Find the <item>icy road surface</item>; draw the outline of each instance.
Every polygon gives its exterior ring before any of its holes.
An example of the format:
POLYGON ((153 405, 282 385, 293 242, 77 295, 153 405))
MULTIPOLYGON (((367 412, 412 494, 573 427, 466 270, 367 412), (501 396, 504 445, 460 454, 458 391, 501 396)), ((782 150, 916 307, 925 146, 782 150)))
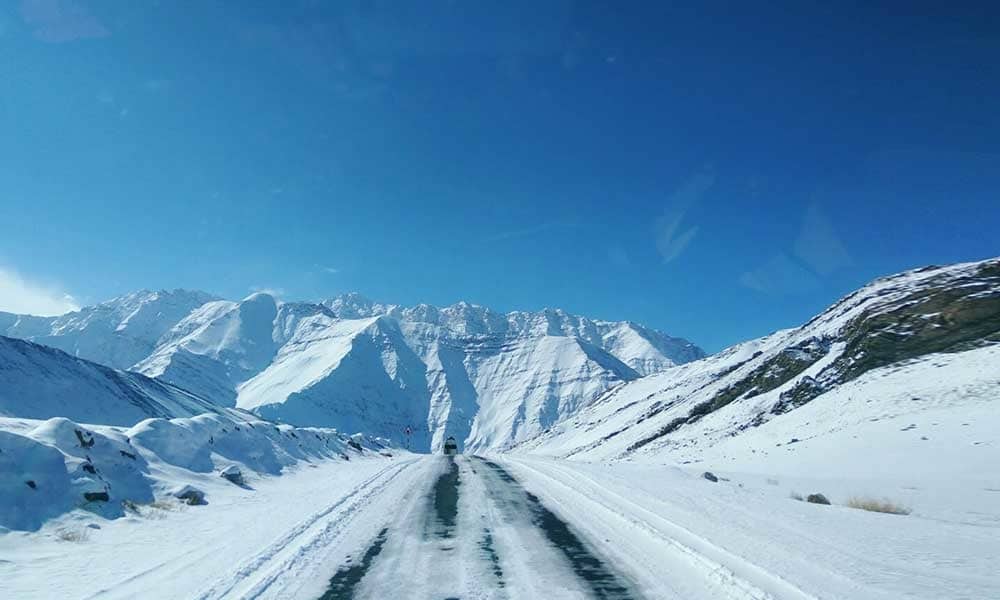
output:
POLYGON ((582 541, 566 523, 546 508, 538 498, 523 488, 502 466, 482 458, 436 457, 432 459, 435 479, 427 494, 416 494, 358 561, 342 569, 333 578, 324 600, 383 598, 395 597, 484 599, 519 598, 589 598, 624 599, 644 597, 635 586, 582 541))

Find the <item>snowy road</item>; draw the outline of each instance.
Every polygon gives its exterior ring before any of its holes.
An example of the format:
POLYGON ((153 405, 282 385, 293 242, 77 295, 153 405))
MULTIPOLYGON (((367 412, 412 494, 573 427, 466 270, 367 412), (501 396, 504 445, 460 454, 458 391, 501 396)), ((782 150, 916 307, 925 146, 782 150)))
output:
POLYGON ((546 508, 537 497, 527 491, 501 466, 485 459, 432 457, 434 479, 426 493, 415 494, 357 562, 342 568, 333 579, 324 599, 409 597, 422 598, 500 599, 505 598, 599 598, 618 599, 643 597, 635 586, 577 537, 565 523, 546 508))
POLYGON ((398 598, 463 600, 541 598, 548 600, 589 598, 602 599, 776 599, 805 600, 814 598, 783 579, 643 509, 568 470, 509 458, 495 460, 461 456, 451 459, 439 456, 422 459, 424 486, 415 489, 365 550, 339 567, 322 598, 328 600, 398 598))
POLYGON ((46 531, 87 530, 85 539, 72 544, 51 533, 0 536, 0 598, 31 598, 366 599, 655 599, 808 600, 818 598, 868 600, 996 597, 998 542, 993 528, 928 519, 915 519, 795 502, 748 476, 740 482, 710 483, 674 468, 586 464, 518 456, 448 458, 402 454, 388 459, 369 456, 349 461, 319 461, 274 477, 261 477, 242 489, 210 475, 197 482, 210 495, 208 506, 152 509, 89 529, 94 517, 76 511, 46 531))

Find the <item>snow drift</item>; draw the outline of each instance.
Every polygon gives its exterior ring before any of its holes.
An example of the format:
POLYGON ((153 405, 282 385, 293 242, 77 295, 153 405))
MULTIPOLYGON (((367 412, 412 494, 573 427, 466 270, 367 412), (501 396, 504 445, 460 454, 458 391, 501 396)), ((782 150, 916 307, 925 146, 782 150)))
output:
POLYGON ((198 486, 198 475, 238 467, 242 474, 279 475, 285 468, 303 461, 328 460, 350 460, 350 456, 380 457, 386 442, 364 436, 353 439, 330 429, 294 427, 256 420, 242 420, 218 414, 206 414, 190 418, 146 419, 131 427, 86 426, 62 417, 42 421, 23 419, 0 419, 0 529, 36 530, 49 519, 79 508, 108 518, 122 517, 130 506, 149 503, 186 485, 198 486))

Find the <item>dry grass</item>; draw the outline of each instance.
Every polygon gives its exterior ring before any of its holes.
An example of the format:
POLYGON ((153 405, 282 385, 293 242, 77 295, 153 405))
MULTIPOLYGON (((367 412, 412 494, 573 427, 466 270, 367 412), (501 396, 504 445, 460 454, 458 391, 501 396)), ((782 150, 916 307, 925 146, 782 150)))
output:
POLYGON ((169 499, 161 499, 146 503, 137 503, 130 500, 126 500, 122 502, 123 508, 127 511, 144 518, 153 519, 162 519, 166 517, 166 512, 173 512, 183 509, 183 506, 176 502, 169 499))
POLYGON ((167 511, 176 511, 182 508, 182 506, 176 502, 168 500, 156 500, 148 504, 150 508, 167 511))
POLYGON ((911 509, 903 505, 887 499, 880 500, 871 498, 859 497, 851 497, 846 504, 849 507, 874 512, 901 515, 910 515, 911 509))
POLYGON ((55 534, 58 539, 66 542, 81 543, 87 541, 89 538, 89 530, 85 528, 63 528, 56 531, 55 534))

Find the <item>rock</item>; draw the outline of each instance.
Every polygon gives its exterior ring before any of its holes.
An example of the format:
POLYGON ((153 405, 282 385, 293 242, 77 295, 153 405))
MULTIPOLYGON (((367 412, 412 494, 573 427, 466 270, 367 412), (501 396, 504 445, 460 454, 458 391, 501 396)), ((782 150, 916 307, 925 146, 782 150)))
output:
POLYGON ((130 452, 123 450, 119 450, 119 452, 122 456, 130 459, 134 461, 135 460, 137 459, 136 455, 130 452))
POLYGON ((87 525, 88 528, 97 530, 101 529, 100 525, 99 525, 95 523, 91 523, 87 525))
POLYGON ((831 505, 831 502, 822 494, 818 493, 816 494, 811 494, 807 496, 806 501, 810 503, 825 505, 831 505))
POLYGON ((28 487, 32 489, 37 489, 37 485, 35 481, 33 480, 27 480, 25 482, 28 487))
POLYGON ((86 501, 91 502, 98 501, 103 502, 107 502, 109 499, 109 494, 105 491, 101 491, 99 492, 84 492, 83 496, 86 501))
POLYGON ((88 433, 86 434, 82 431, 78 429, 75 429, 74 432, 82 448, 89 448, 93 446, 95 442, 95 440, 92 435, 88 433))
POLYGON ((171 492, 171 495, 179 499, 183 500, 190 505, 198 505, 205 504, 205 496, 204 492, 190 485, 185 485, 171 492))
POLYGON ((707 480, 713 482, 718 482, 719 480, 717 476, 710 472, 704 472, 702 476, 702 477, 707 480))
POLYGON ((225 479, 236 485, 243 486, 245 483, 241 470, 235 465, 231 465, 226 467, 220 472, 220 476, 225 479))

